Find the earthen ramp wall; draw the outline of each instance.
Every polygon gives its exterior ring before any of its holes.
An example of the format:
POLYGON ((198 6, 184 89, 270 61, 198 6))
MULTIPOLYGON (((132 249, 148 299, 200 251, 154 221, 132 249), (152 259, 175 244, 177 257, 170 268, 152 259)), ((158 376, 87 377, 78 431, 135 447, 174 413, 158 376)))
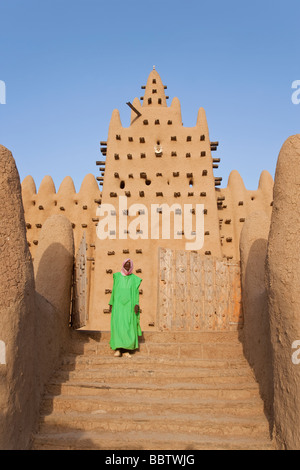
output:
POLYGON ((279 155, 276 169, 274 189, 274 205, 272 215, 267 256, 267 283, 272 345, 273 349, 274 395, 274 410, 275 426, 278 445, 282 449, 296 450, 300 448, 300 366, 299 361, 293 359, 295 341, 300 341, 300 257, 299 244, 300 222, 299 190, 300 172, 300 134, 288 138, 283 145, 279 155))
POLYGON ((5 356, 0 363, 0 420, 0 449, 7 449, 25 448, 28 443, 28 437, 36 418, 36 400, 37 402, 35 367, 35 294, 33 269, 31 258, 26 239, 25 224, 19 176, 12 154, 4 147, 0 145, 0 196, 1 200, 0 211, 0 295, 1 299, 0 312, 0 340, 4 343, 5 356))

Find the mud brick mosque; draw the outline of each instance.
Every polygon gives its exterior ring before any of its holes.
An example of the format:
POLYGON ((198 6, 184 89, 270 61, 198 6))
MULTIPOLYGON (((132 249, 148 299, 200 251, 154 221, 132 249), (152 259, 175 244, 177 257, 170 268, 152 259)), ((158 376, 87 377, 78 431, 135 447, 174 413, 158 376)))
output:
MULTIPOLYGON (((97 175, 86 175, 77 194, 71 176, 64 179, 57 191, 50 176, 45 176, 38 190, 32 177, 28 175, 21 184, 13 157, 7 149, 0 147, 1 177, 1 285, 3 302, 0 308, 0 345, 3 351, 0 367, 0 403, 2 407, 0 438, 0 448, 101 448, 100 441, 110 445, 111 421, 106 432, 101 434, 84 416, 87 438, 78 424, 69 426, 82 432, 73 443, 64 432, 55 397, 60 393, 75 394, 72 373, 59 386, 52 381, 53 373, 63 376, 72 354, 80 357, 72 366, 78 381, 77 361, 83 362, 86 354, 109 355, 108 340, 110 317, 108 308, 114 273, 120 270, 125 257, 133 260, 135 273, 143 279, 140 289, 141 325, 144 335, 134 367, 149 367, 156 354, 160 361, 173 360, 172 366, 179 368, 182 361, 193 360, 193 368, 216 367, 217 361, 225 361, 222 366, 208 373, 215 376, 215 386, 208 396, 217 397, 214 405, 204 414, 216 413, 219 397, 244 400, 240 410, 248 410, 238 431, 239 438, 231 439, 230 416, 218 436, 219 448, 257 448, 300 449, 300 365, 292 359, 296 342, 300 337, 299 297, 300 257, 297 251, 300 220, 297 187, 300 175, 300 136, 292 136, 284 143, 278 158, 275 179, 266 171, 262 171, 257 189, 247 190, 239 173, 232 170, 226 187, 221 187, 222 178, 214 175, 221 161, 217 151, 219 143, 210 137, 205 111, 201 107, 194 127, 183 127, 179 98, 175 97, 168 107, 165 86, 154 67, 150 73, 141 97, 127 103, 131 113, 130 125, 123 128, 118 109, 112 112, 107 139, 100 142, 101 158, 96 163, 97 175), (245 361, 254 383, 231 383, 228 377, 243 375, 238 369, 245 361), (252 423, 249 411, 255 389, 264 410, 252 423), (54 430, 58 427, 62 429, 56 441, 54 430), (241 442, 241 432, 249 432, 241 442)), ((176 445, 213 448, 218 446, 202 435, 200 421, 198 431, 193 432, 194 440, 186 441, 183 435, 176 445)), ((74 406, 82 420, 84 395, 74 406)), ((197 373, 192 382, 197 384, 195 394, 204 392, 197 373)), ((101 365, 99 370, 101 384, 110 380, 101 365)), ((162 436, 162 443, 152 442, 154 448, 170 448, 162 436)), ((127 376, 121 375, 119 379, 125 383, 133 372, 130 368, 127 376)), ((185 377, 186 361, 176 380, 185 377)), ((108 398, 97 394, 101 407, 108 398)), ((140 444, 140 449, 152 445, 149 440, 140 444)), ((169 396, 177 391, 168 384, 169 396)), ((148 379, 136 388, 144 390, 148 379)), ((208 423, 209 434, 215 428, 208 423)), ((121 439, 118 448, 126 448, 121 439)), ((114 434, 111 442, 119 442, 114 434)))
MULTIPOLYGON (((225 328, 229 327, 229 322, 239 321, 238 304, 241 300, 238 293, 232 293, 235 297, 234 318, 223 320, 224 308, 217 312, 217 321, 205 322, 205 318, 195 317, 192 311, 207 307, 214 312, 213 303, 218 303, 217 295, 226 297, 225 292, 215 293, 218 272, 230 270, 227 264, 232 264, 230 275, 234 275, 234 262, 237 266, 240 259, 239 246, 240 234, 246 219, 253 211, 262 210, 270 217, 271 213, 273 182, 271 175, 265 171, 261 174, 258 190, 247 191, 238 172, 234 171, 230 175, 227 188, 219 188, 222 178, 214 176, 214 170, 218 168, 221 159, 214 157, 219 143, 210 140, 208 125, 204 109, 200 107, 195 127, 189 128, 183 126, 179 99, 174 97, 170 106, 167 105, 166 89, 157 71, 153 69, 148 78, 141 101, 137 98, 133 99, 130 126, 125 128, 121 124, 119 110, 113 110, 107 140, 100 143, 104 160, 98 162, 100 176, 87 175, 77 195, 71 177, 66 177, 56 194, 52 178, 46 175, 37 193, 33 179, 29 176, 23 181, 22 186, 28 240, 33 259, 38 246, 42 225, 48 217, 55 214, 64 214, 73 225, 76 253, 85 232, 87 248, 87 263, 84 274, 88 278, 86 297, 86 317, 79 321, 90 329, 109 329, 110 318, 106 312, 112 286, 112 273, 118 271, 124 259, 129 257, 133 259, 136 273, 143 278, 141 292, 142 324, 143 329, 169 327, 178 329, 225 328), (192 214, 192 233, 196 233, 196 204, 203 204, 204 220, 204 243, 200 250, 193 249, 192 240, 185 238, 189 234, 174 230, 173 222, 169 239, 162 239, 162 222, 171 216, 163 212, 163 204, 174 207, 173 214, 181 219, 185 205, 190 205, 192 214), (197 257, 186 252, 173 259, 174 250, 184 250, 187 242, 191 243, 193 252, 197 251, 204 264, 202 268, 210 285, 210 298, 187 297, 187 292, 180 292, 180 301, 188 311, 177 308, 172 317, 164 319, 165 310, 170 313, 170 291, 178 284, 200 284, 201 289, 200 269, 197 277, 194 268, 197 257), (110 216, 120 221, 120 211, 128 214, 126 227, 118 223, 107 240, 100 240, 97 236, 97 208, 100 203, 112 205, 110 216), (129 208, 135 204, 145 206, 145 213, 140 215, 141 224, 134 227, 135 233, 128 233, 128 225, 137 218, 136 212, 130 217, 129 208), (150 234, 151 205, 156 205, 154 216, 159 217, 159 238, 155 239, 150 234), (171 269, 174 263, 181 267, 176 279, 171 269), (120 195, 127 199, 121 209, 119 202, 120 195), (147 217, 148 233, 141 226, 147 217), (179 321, 181 314, 185 316, 185 324, 179 321), (158 283, 165 283, 159 289, 158 283), (222 261, 217 267, 216 260, 222 261), (197 309, 193 307, 197 300, 197 309)), ((229 298, 226 303, 234 301, 229 298)))

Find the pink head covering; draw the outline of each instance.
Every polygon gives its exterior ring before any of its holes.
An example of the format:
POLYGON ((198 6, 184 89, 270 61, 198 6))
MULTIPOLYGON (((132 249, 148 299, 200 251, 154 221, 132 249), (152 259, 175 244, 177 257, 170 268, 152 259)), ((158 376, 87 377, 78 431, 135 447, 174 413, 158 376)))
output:
POLYGON ((133 262, 130 258, 126 259, 123 263, 121 271, 122 275, 127 276, 131 274, 133 270, 133 262), (126 271, 126 269, 124 267, 126 263, 127 262, 129 261, 130 263, 130 267, 129 271, 126 271))

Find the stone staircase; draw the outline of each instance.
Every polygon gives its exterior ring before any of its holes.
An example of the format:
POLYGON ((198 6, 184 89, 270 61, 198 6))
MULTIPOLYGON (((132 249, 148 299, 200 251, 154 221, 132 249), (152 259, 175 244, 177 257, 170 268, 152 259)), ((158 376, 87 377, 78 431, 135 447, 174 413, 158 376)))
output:
POLYGON ((71 351, 63 359, 61 365, 47 385, 41 409, 39 431, 34 437, 32 449, 82 450, 86 449, 119 450, 199 450, 203 449, 270 450, 274 448, 269 431, 269 424, 264 414, 264 407, 251 369, 244 357, 237 332, 211 333, 189 332, 144 332, 139 350, 130 357, 115 358, 109 347, 109 332, 94 332, 74 331, 71 351))

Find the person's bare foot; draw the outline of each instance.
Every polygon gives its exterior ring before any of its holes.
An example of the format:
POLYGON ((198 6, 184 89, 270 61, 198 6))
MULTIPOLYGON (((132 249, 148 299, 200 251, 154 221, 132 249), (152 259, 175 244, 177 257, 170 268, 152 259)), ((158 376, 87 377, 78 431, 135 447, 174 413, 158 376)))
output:
POLYGON ((131 354, 128 352, 126 352, 122 355, 125 357, 131 358, 131 354))
POLYGON ((114 352, 114 357, 121 357, 122 355, 120 350, 116 350, 115 354, 114 352))

